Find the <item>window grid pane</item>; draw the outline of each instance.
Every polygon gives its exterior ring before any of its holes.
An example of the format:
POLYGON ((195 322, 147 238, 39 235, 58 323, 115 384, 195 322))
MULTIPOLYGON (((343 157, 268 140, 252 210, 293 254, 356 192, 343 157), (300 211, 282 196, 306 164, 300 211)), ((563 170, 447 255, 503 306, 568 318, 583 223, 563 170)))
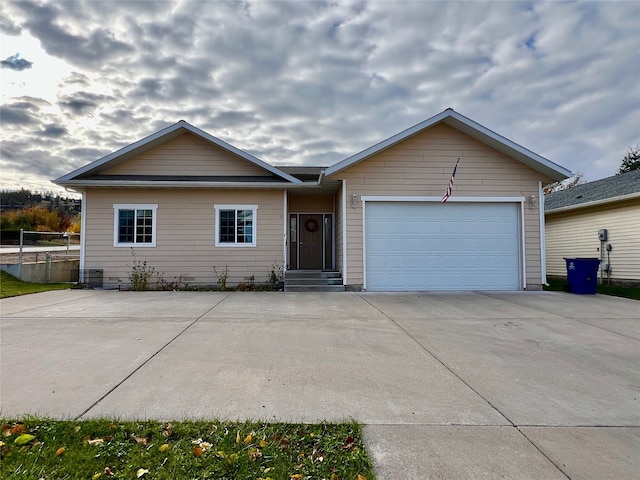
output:
POLYGON ((118 215, 119 215, 118 230, 118 243, 134 243, 134 210, 119 210, 118 215))
POLYGON ((152 243, 153 239, 152 230, 153 232, 153 215, 152 210, 136 210, 136 243, 152 243))
POLYGON ((235 210, 221 210, 220 213, 219 238, 219 243, 235 243, 235 210))
POLYGON ((252 217, 253 212, 250 210, 237 210, 237 243, 252 243, 253 236, 253 232, 252 225, 253 227, 252 217))

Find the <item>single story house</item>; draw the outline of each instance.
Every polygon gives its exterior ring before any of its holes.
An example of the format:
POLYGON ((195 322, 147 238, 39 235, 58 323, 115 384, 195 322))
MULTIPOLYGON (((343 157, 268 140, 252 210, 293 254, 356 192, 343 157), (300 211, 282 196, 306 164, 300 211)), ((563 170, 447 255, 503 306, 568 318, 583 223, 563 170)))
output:
POLYGON ((274 265, 285 270, 336 270, 346 290, 511 290, 540 289, 545 282, 544 225, 542 186, 568 177, 571 172, 496 133, 453 110, 449 109, 327 168, 273 166, 189 124, 181 121, 53 181, 82 194, 81 270, 102 269, 105 287, 128 283, 133 252, 169 280, 180 276, 191 284, 216 284, 215 272, 228 271, 227 283, 263 282, 274 265), (451 198, 441 202, 459 157, 451 198))
POLYGON ((548 275, 566 277, 565 257, 588 257, 601 259, 601 278, 617 282, 630 283, 640 282, 640 169, 628 172, 545 195, 545 202, 547 261, 548 275))

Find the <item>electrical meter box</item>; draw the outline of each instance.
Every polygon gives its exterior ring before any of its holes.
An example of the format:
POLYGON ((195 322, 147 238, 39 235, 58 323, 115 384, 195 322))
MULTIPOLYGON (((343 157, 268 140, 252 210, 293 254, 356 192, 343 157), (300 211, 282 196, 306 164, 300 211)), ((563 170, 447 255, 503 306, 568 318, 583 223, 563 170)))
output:
POLYGON ((607 229, 600 229, 598 232, 598 237, 600 241, 607 241, 608 232, 607 229))

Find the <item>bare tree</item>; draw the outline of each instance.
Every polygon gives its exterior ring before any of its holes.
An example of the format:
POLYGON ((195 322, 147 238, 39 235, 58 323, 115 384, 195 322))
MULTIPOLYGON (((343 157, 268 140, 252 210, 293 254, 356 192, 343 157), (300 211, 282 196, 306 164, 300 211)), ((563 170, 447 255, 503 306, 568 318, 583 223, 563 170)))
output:
POLYGON ((543 188, 544 194, 547 194, 564 190, 586 183, 586 181, 584 178, 584 173, 578 172, 567 179, 560 181, 547 185, 543 188))

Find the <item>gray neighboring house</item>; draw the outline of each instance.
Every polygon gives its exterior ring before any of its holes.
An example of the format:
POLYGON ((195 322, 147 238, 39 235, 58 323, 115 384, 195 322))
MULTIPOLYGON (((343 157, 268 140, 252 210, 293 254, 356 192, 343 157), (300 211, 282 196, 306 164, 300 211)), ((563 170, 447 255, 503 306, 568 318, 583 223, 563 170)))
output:
POLYGON ((580 185, 566 190, 545 195, 545 209, 546 232, 545 237, 547 274, 551 276, 566 276, 566 267, 564 257, 589 257, 602 259, 602 268, 601 275, 616 282, 631 283, 640 282, 640 169, 580 185), (606 235, 602 241, 598 233, 606 229, 606 235), (607 273, 606 264, 611 268, 607 273), (607 245, 611 246, 607 252, 607 245))

